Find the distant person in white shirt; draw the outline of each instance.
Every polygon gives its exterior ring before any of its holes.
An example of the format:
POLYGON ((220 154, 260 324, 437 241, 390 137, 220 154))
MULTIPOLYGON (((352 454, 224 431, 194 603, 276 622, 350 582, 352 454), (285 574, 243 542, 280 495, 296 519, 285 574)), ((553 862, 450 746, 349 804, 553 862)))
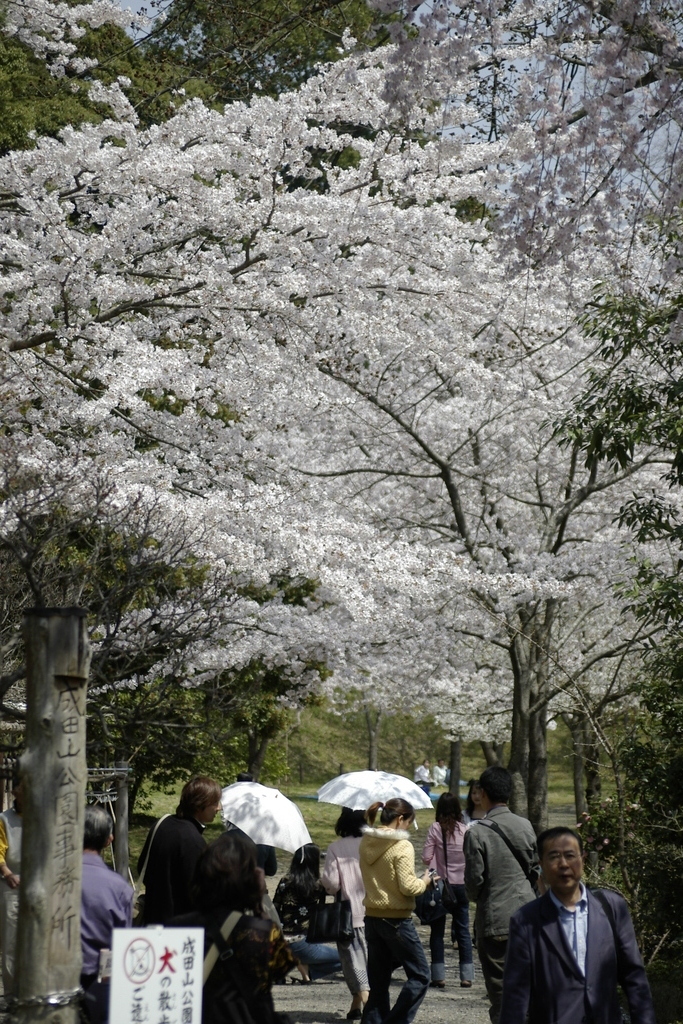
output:
POLYGON ((414 781, 425 793, 430 794, 431 786, 434 781, 430 773, 430 762, 426 757, 422 764, 418 765, 414 773, 414 781))
POLYGON ((434 767, 432 774, 433 774, 434 786, 438 788, 447 786, 449 773, 443 758, 441 758, 434 767))

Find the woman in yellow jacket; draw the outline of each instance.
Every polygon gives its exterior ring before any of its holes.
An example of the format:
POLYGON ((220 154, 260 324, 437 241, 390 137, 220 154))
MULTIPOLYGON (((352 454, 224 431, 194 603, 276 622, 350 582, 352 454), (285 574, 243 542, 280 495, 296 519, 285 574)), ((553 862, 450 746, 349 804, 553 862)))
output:
POLYGON ((406 801, 397 798, 371 805, 366 812, 367 826, 360 844, 360 864, 365 890, 365 925, 368 950, 368 975, 370 993, 363 1017, 364 1024, 409 1024, 413 1020, 429 986, 430 972, 426 957, 412 920, 416 896, 424 892, 431 879, 427 868, 420 879, 415 874, 415 857, 408 830, 415 820, 414 807, 406 801), (407 979, 394 1006, 390 1007, 389 989, 393 970, 397 962, 404 968, 407 979), (380 810, 379 825, 375 827, 375 821, 380 810))

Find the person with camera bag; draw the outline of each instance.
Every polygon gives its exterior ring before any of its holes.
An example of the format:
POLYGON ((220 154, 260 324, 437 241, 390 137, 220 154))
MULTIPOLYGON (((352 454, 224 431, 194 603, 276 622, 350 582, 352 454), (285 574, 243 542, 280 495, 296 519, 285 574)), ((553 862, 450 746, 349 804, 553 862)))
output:
POLYGON ((510 918, 516 911, 536 897, 535 885, 538 879, 535 831, 528 820, 510 811, 507 805, 512 789, 512 776, 503 766, 491 766, 482 773, 480 780, 484 817, 467 830, 464 844, 465 862, 465 885, 468 896, 476 905, 476 926, 477 948, 488 995, 491 1002, 489 1013, 492 1024, 498 1024, 502 994, 503 970, 507 948, 510 918))

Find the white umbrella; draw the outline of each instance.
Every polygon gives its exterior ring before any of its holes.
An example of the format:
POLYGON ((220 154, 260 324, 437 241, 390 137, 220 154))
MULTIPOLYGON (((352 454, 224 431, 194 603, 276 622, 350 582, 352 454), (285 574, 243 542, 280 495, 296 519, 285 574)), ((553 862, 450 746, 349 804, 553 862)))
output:
POLYGON ((432 802, 428 794, 408 778, 395 774, 379 771, 366 770, 347 773, 337 776, 322 786, 317 793, 319 801, 345 806, 355 809, 365 809, 378 800, 384 802, 392 798, 402 798, 418 809, 434 808, 432 802))
POLYGON ((229 822, 243 830, 255 843, 272 846, 294 853, 302 846, 312 841, 299 807, 278 790, 253 782, 238 782, 223 789, 221 795, 222 818, 225 825, 229 822))

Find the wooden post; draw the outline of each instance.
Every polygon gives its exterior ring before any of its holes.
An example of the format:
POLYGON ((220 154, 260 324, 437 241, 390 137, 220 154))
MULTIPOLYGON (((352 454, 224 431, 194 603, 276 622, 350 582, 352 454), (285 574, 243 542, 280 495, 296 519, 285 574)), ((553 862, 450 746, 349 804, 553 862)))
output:
POLYGON ((129 844, 128 827, 129 807, 128 784, 128 761, 115 762, 116 782, 116 819, 114 837, 115 870, 128 881, 129 865, 129 844))
POLYGON ((17 953, 17 984, 15 1013, 18 1024, 77 1024, 81 962, 80 910, 85 792, 87 775, 85 711, 87 680, 90 658, 85 610, 79 609, 29 609, 24 618, 27 671, 26 753, 21 757, 20 772, 23 784, 23 833, 17 953))
POLYGON ((461 742, 459 739, 450 742, 450 776, 449 791, 453 794, 459 797, 460 791, 461 765, 461 742))

